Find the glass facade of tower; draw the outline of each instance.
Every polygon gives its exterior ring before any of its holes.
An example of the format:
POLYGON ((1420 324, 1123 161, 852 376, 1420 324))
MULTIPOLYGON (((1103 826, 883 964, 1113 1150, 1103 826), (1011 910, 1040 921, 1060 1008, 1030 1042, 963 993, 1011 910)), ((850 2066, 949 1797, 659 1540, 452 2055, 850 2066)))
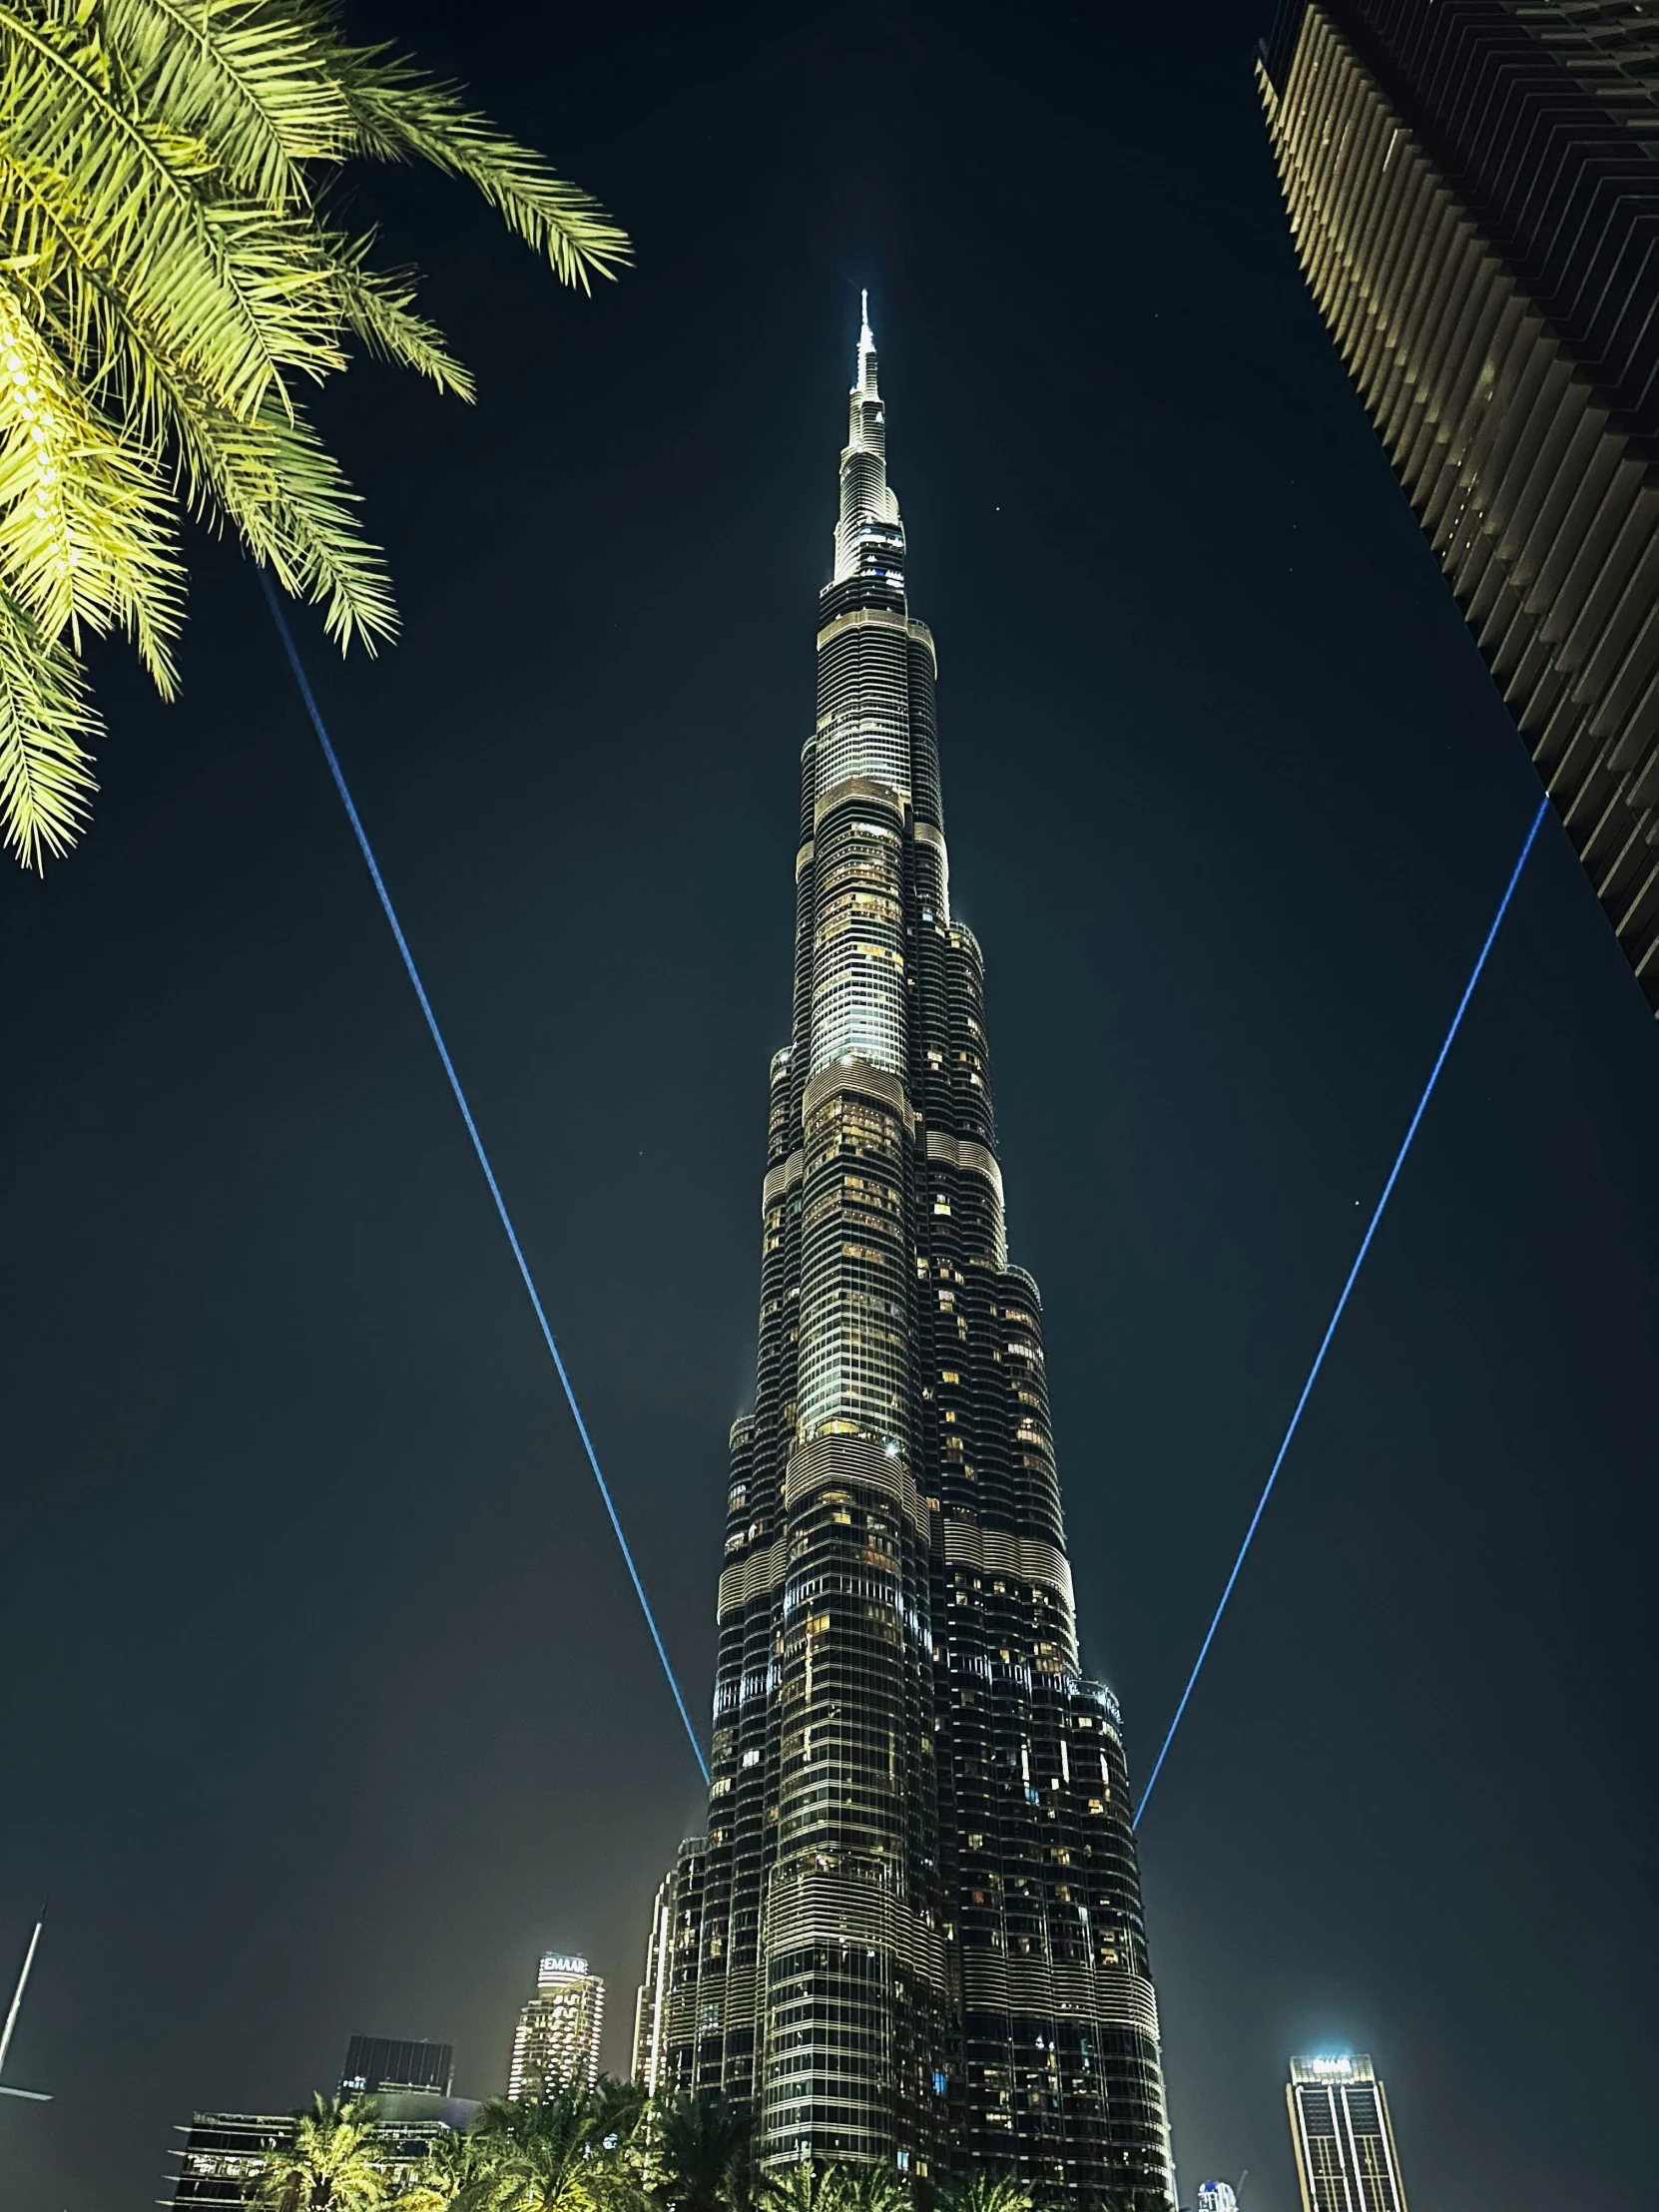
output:
POLYGON ((1286 0, 1257 71, 1297 255, 1312 293, 1648 1000, 1659 1013, 1659 20, 1636 0, 1286 0))
POLYGON ((1293 2059, 1287 2093, 1303 2212, 1406 2212, 1385 2092, 1368 2056, 1362 2055, 1293 2059))
POLYGON ((820 597, 818 715, 802 753, 792 1043, 773 1058, 762 1204, 761 1319, 755 1411, 733 1427, 708 1833, 687 1843, 659 1895, 637 2020, 636 2069, 663 2090, 719 2089, 753 2111, 762 2161, 842 2157, 934 2176, 968 2163, 1019 2174, 1057 2205, 1130 2188, 1173 2201, 1173 2174, 1119 1713, 1109 1691, 1082 1679, 1049 1412, 1038 1290, 1007 1258, 980 947, 951 914, 936 738, 934 644, 906 601, 904 532, 886 474, 884 414, 868 323, 858 343, 830 578, 820 597))

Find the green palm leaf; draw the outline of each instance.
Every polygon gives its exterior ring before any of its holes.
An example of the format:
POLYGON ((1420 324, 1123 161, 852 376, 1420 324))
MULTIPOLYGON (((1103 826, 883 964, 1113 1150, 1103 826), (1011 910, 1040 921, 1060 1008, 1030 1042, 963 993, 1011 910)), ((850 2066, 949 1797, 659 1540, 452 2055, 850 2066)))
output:
POLYGON ((373 266, 373 238, 335 230, 319 211, 325 183, 350 160, 421 161, 471 184, 570 285, 615 275, 628 258, 627 239, 587 195, 472 109, 462 94, 386 48, 353 46, 323 0, 0 0, 0 835, 31 866, 74 843, 94 787, 84 746, 98 728, 77 658, 84 634, 118 629, 130 636, 160 689, 171 695, 185 579, 177 538, 180 508, 234 534, 288 592, 321 606, 330 636, 369 647, 396 634, 396 617, 383 557, 362 530, 358 500, 296 394, 345 366, 353 345, 467 399, 472 380, 418 306, 413 273, 373 266))
POLYGON ((373 2106, 366 2102, 316 2098, 310 2111, 296 2114, 292 2136, 269 2153, 253 2192, 252 2202, 259 2212, 377 2212, 388 2196, 383 2149, 375 2132, 373 2106))
POLYGON ((175 686, 170 647, 182 615, 182 570, 176 554, 172 511, 150 456, 129 443, 65 373, 54 351, 41 337, 16 286, 0 277, 0 574, 49 635, 122 627, 135 637, 146 664, 165 695, 175 686))
POLYGON ((86 680, 78 660, 10 595, 0 590, 0 828, 7 845, 25 864, 39 869, 46 855, 61 855, 75 842, 86 819, 91 794, 96 788, 83 742, 98 735, 99 721, 88 700, 86 680))
POLYGON ((294 595, 322 605, 327 633, 342 647, 356 641, 372 652, 377 641, 389 641, 397 632, 397 615, 382 554, 363 535, 356 520, 357 494, 351 490, 335 460, 302 413, 269 405, 257 425, 276 470, 276 488, 268 511, 275 536, 272 560, 280 581, 294 595))
POLYGON ((547 258, 562 280, 588 289, 593 276, 612 276, 631 259, 627 238, 585 191, 559 176, 541 156, 519 145, 467 107, 459 89, 432 79, 387 48, 351 48, 340 45, 332 61, 355 127, 352 151, 385 161, 417 160, 471 183, 524 241, 547 258))
POLYGON ((498 2158, 487 2141, 474 2131, 445 2134, 429 2145, 426 2154, 394 2202, 398 2212, 493 2212, 501 2193, 502 2180, 498 2158))
POLYGON ((276 208, 310 195, 306 164, 341 160, 351 132, 350 112, 304 24, 256 0, 103 0, 104 20, 113 49, 119 53, 140 106, 168 116, 175 129, 198 136, 211 150, 223 181, 276 208))
POLYGON ((57 203, 62 228, 82 237, 87 258, 147 305, 147 317, 171 348, 240 412, 252 413, 285 367, 320 376, 345 365, 320 251, 303 211, 216 193, 212 152, 166 111, 139 111, 121 89, 117 54, 78 24, 67 0, 34 0, 28 9, 0 4, 0 48, 8 65, 0 79, 0 150, 42 202, 57 203))
POLYGON ((369 351, 384 360, 413 369, 446 391, 469 401, 476 393, 470 373, 449 351, 441 331, 414 311, 416 273, 406 269, 383 271, 373 269, 366 260, 374 241, 370 238, 330 240, 333 276, 343 318, 369 351))

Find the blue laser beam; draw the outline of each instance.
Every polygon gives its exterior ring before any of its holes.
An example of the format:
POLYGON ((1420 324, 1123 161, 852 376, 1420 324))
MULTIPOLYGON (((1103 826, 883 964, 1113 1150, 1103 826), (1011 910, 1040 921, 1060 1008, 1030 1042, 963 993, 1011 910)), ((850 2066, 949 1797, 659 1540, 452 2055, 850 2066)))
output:
POLYGON ((454 1096, 559 1381, 662 1667, 705 1784, 710 1780, 706 1761, 627 1538, 540 1296, 472 1112, 332 745, 307 676, 269 574, 263 568, 260 573, 267 601, 294 679, 454 1096))
POLYGON ((1539 803, 1502 895, 1322 1340, 1193 1668, 1132 1821, 1137 1830, 1189 1702, 1304 1411, 1348 1302, 1516 887, 1549 805, 1547 797, 1539 803))

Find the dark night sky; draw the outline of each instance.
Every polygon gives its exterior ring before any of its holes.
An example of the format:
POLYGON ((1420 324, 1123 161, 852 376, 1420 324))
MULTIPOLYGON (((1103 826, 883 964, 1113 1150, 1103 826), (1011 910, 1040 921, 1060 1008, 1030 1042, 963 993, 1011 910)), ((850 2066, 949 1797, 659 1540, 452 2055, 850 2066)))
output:
MULTIPOLYGON (((1086 1657, 1120 1689, 1144 1776, 1354 1249, 1525 828, 1536 781, 1292 268, 1249 74, 1266 0, 1147 10, 630 7, 576 17, 375 0, 363 28, 399 27, 614 207, 638 240, 638 270, 591 305, 562 294, 468 198, 430 179, 363 185, 482 384, 474 411, 367 368, 337 389, 327 416, 395 561, 409 634, 379 665, 316 662, 337 738, 507 1188, 698 1717, 707 1712, 727 1426, 749 1387, 767 1055, 786 1035, 795 792, 857 300, 870 284, 917 610, 936 629, 955 899, 985 942, 1013 1247, 1042 1285, 1086 1657)), ((50 1890, 54 1913, 7 2076, 57 2092, 50 2108, 0 2102, 5 2212, 126 2212, 160 2195, 171 2129, 195 2107, 283 2108, 332 2078, 352 2029, 453 2038, 463 2091, 501 2088, 512 2016, 541 1945, 587 1948, 610 1983, 608 2058, 622 2064, 652 1885, 700 1807, 695 1775, 480 1180, 247 570, 205 546, 180 708, 161 710, 114 653, 96 833, 44 883, 0 875, 8 1266, 0 1953, 50 1890)), ((1646 2203, 1656 2059, 1652 1597, 1659 1040, 1564 839, 1548 823, 1334 1352, 1142 1836, 1182 2185, 1249 2166, 1247 2212, 1293 2212, 1284 2061, 1321 2042, 1372 2050, 1388 2080, 1412 2200, 1440 2212, 1646 2203)))

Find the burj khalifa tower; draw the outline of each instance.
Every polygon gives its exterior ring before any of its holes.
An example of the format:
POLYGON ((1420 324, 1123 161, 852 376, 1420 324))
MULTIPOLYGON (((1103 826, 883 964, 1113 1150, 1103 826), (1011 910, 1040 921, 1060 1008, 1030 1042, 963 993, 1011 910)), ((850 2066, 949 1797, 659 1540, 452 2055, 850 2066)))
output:
POLYGON ((638 2016, 636 2066, 659 2093, 715 2089, 750 2110, 761 2161, 849 2160, 939 2180, 975 2169, 1018 2177, 1047 2205, 1176 2199, 1120 1714, 1111 1691, 1081 1675, 1036 1283, 1008 1259, 981 947, 951 910, 937 736, 935 642, 906 597, 906 541, 886 468, 887 425, 867 311, 857 341, 830 576, 818 601, 818 713, 802 748, 791 1040, 772 1060, 762 1201, 761 1304, 756 1405, 732 1430, 707 1833, 688 1840, 658 1896, 638 2016))

